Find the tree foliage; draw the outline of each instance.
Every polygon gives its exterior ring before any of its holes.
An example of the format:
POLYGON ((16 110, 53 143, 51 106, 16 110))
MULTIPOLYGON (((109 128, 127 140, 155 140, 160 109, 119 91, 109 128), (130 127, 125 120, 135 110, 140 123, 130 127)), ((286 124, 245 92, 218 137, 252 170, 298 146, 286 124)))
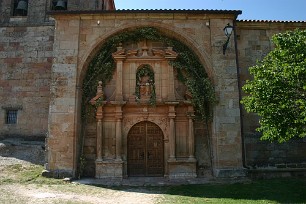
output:
POLYGON ((293 138, 302 138, 306 136, 306 30, 297 30, 281 33, 273 36, 273 41, 275 45, 275 49, 268 54, 263 60, 249 69, 254 78, 246 83, 242 89, 249 95, 243 98, 242 102, 248 112, 252 112, 257 113, 260 117, 260 127, 256 129, 263 133, 261 139, 280 142, 285 142, 293 138))

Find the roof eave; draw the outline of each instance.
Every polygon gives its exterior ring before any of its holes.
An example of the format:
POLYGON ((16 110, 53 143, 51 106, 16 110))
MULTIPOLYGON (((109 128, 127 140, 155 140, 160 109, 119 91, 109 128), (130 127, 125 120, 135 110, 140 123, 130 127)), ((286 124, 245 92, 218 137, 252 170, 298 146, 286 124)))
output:
POLYGON ((136 13, 134 14, 141 13, 153 13, 151 14, 158 13, 169 13, 186 14, 184 13, 191 14, 231 14, 237 16, 243 13, 242 12, 241 10, 175 10, 177 9, 171 10, 164 9, 158 10, 160 9, 152 10, 146 9, 142 9, 140 10, 71 10, 65 11, 61 10, 55 11, 57 10, 52 11, 48 11, 47 14, 52 15, 64 15, 83 14, 121 14, 136 13))

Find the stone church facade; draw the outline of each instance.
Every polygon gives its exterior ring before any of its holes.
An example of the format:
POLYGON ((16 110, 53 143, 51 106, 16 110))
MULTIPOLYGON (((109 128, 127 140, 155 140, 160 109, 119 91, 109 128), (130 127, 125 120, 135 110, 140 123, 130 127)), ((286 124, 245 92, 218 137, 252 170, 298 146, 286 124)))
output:
POLYGON ((281 145, 260 141, 255 129, 258 125, 257 115, 247 114, 239 102, 243 95, 241 87, 249 77, 248 69, 273 49, 271 38, 273 34, 297 28, 306 29, 306 22, 241 21, 236 18, 242 11, 230 10, 116 10, 112 1, 54 1, 50 0, 24 1, 28 7, 22 9, 18 8, 20 1, 2 0, 0 6, 0 103, 0 137, 31 137, 46 138, 46 168, 54 177, 77 176, 81 167, 85 176, 100 178, 122 178, 138 176, 154 176, 185 179, 199 177, 240 177, 259 169, 276 169, 281 166, 290 172, 302 171, 306 166, 305 140, 297 140, 281 145), (165 36, 176 39, 190 48, 199 59, 214 86, 217 102, 213 109, 212 122, 207 125, 194 119, 196 112, 189 98, 185 97, 187 88, 177 79, 174 67, 169 63, 178 57, 175 47, 168 47, 159 42, 147 40, 132 44, 122 43, 109 55, 114 59, 116 67, 111 82, 97 82, 96 95, 91 97, 89 106, 97 106, 90 114, 94 115, 87 121, 82 120, 82 87, 90 63, 101 48, 111 37, 142 27, 154 27, 165 36), (223 30, 227 24, 233 25, 235 33, 231 37, 224 55, 222 48, 227 39, 223 30), (136 74, 143 69, 150 70, 154 77, 136 74), (153 93, 156 98, 155 106, 147 104, 153 93), (85 167, 81 163, 80 158, 86 161, 85 167), (139 90, 139 97, 135 96, 135 90, 139 90))

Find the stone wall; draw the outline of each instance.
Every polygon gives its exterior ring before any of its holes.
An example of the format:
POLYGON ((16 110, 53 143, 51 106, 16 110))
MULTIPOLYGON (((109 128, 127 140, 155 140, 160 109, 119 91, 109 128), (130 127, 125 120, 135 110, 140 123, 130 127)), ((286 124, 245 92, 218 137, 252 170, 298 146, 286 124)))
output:
POLYGON ((0 27, 0 63, 1 67, 0 72, 0 102, 1 106, 0 111, 0 135, 41 136, 45 136, 47 132, 48 122, 48 110, 50 94, 50 86, 51 70, 53 55, 53 48, 54 30, 52 26, 29 27, 19 26, 13 27, 0 27), (17 124, 5 124, 5 117, 7 109, 18 109, 17 124))
MULTIPOLYGON (((267 141, 260 141, 260 134, 255 130, 259 125, 258 120, 260 119, 254 114, 248 113, 242 108, 242 117, 243 133, 245 144, 245 153, 246 165, 252 167, 278 167, 282 166, 284 167, 303 166, 306 162, 305 156, 306 140, 293 140, 287 143, 279 144, 277 142, 271 143, 267 141)), ((272 36, 275 34, 288 30, 292 30, 297 28, 304 29, 306 28, 306 23, 298 22, 281 22, 259 21, 237 21, 237 41, 239 62, 240 82, 241 86, 245 85, 246 80, 250 79, 251 77, 248 71, 248 68, 256 64, 256 60, 261 60, 273 49, 272 36)), ((242 91, 242 96, 246 95, 242 91)))
POLYGON ((29 1, 28 6, 27 15, 25 16, 13 15, 14 13, 14 7, 13 0, 2 0, 0 6, 0 25, 7 25, 11 26, 16 25, 21 25, 25 26, 27 24, 37 25, 41 26, 45 24, 48 20, 48 18, 46 14, 47 9, 51 8, 48 5, 48 1, 44 0, 41 0, 29 1))
MULTIPOLYGON (((209 125, 209 140, 207 140, 207 128, 200 124, 195 124, 195 138, 198 176, 204 176, 209 175, 212 168, 217 177, 222 169, 241 169, 242 165, 241 151, 245 152, 246 165, 254 167, 280 166, 291 167, 299 167, 305 165, 306 140, 294 140, 284 144, 279 144, 259 141, 260 135, 255 130, 258 125, 258 117, 254 114, 247 113, 242 109, 242 121, 240 125, 239 94, 238 79, 241 87, 249 77, 248 68, 264 57, 274 47, 270 40, 273 34, 297 28, 306 29, 306 24, 301 22, 237 21, 237 45, 239 76, 237 72, 235 41, 231 38, 226 54, 222 54, 222 46, 226 39, 223 32, 224 25, 234 22, 235 14, 227 11, 207 13, 193 12, 143 12, 139 11, 127 12, 100 12, 95 11, 93 15, 84 13, 56 14, 51 17, 46 12, 51 8, 51 0, 41 0, 29 1, 27 16, 12 16, 12 0, 2 0, 0 4, 0 136, 45 136, 49 129, 49 170, 62 170, 74 173, 77 165, 79 144, 78 140, 82 122, 80 118, 81 85, 89 62, 103 44, 109 37, 121 32, 139 27, 152 26, 159 29, 168 37, 174 37, 183 42, 192 49, 199 58, 215 87, 218 103, 214 110, 213 123, 209 125), (5 124, 6 111, 13 109, 18 110, 17 124, 5 124), (241 128, 245 143, 243 148, 241 145, 241 128), (54 25, 53 16, 57 20, 56 31, 54 25)), ((68 0, 68 10, 97 10, 102 6, 93 1, 84 1, 68 0)), ((84 151, 92 162, 95 156, 95 139, 93 135, 94 126, 90 126, 89 132, 84 151)), ((90 162, 87 174, 92 175, 94 171, 94 163, 90 162)))
POLYGON ((78 87, 80 87, 89 62, 103 44, 109 37, 126 30, 141 27, 152 26, 159 29, 168 37, 174 37, 185 43, 196 53, 214 84, 219 102, 214 111, 214 121, 211 125, 213 161, 213 167, 217 177, 223 169, 233 171, 242 167, 241 153, 239 104, 236 62, 234 42, 232 38, 226 55, 222 54, 222 46, 226 39, 222 30, 226 24, 233 21, 234 13, 211 14, 187 12, 165 13, 126 12, 122 11, 117 13, 98 13, 94 15, 71 13, 53 13, 56 21, 54 52, 55 57, 52 72, 51 101, 49 121, 49 170, 63 169, 67 171, 75 171, 77 157, 76 148, 80 124, 80 93, 78 87), (62 80, 60 84, 57 79, 62 80))
POLYGON ((0 10, 1 15, 0 20, 0 105, 0 136, 38 136, 45 137, 48 130, 48 110, 50 94, 50 89, 51 69, 53 58, 54 26, 54 22, 45 19, 46 0, 29 1, 27 16, 13 16, 13 4, 11 0, 2 0, 0 10), (17 115, 17 124, 6 124, 6 115, 8 110, 18 110, 17 115))

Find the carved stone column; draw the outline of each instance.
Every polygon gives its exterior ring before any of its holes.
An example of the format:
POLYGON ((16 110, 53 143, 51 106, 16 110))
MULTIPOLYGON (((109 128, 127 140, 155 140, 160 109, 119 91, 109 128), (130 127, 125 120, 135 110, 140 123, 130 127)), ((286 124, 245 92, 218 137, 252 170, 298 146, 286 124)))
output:
POLYGON ((117 106, 116 109, 116 140, 116 160, 118 161, 122 161, 121 153, 122 147, 122 108, 121 106, 117 106))
POLYGON ((188 147, 189 159, 190 161, 194 161, 195 160, 194 151, 194 128, 193 121, 195 114, 194 116, 194 111, 192 106, 189 106, 188 108, 188 112, 187 114, 189 122, 188 129, 188 142, 189 140, 188 147))
MULTIPOLYGON (((169 81, 168 87, 169 85, 168 92, 168 101, 174 101, 175 99, 175 87, 174 83, 175 79, 173 67, 169 65, 169 78, 168 83, 169 81)), ((174 52, 172 47, 168 47, 165 51, 165 59, 170 60, 175 60, 177 58, 178 54, 175 52, 174 52)))
POLYGON ((90 100, 90 103, 93 105, 97 106, 96 117, 97 126, 96 129, 97 130, 96 137, 96 160, 98 161, 102 161, 103 159, 102 151, 103 145, 103 125, 102 121, 103 117, 103 101, 101 104, 97 104, 97 101, 103 100, 103 92, 102 81, 99 81, 98 84, 97 89, 97 93, 95 97, 90 100))
POLYGON ((168 95, 168 101, 173 101, 175 100, 175 96, 174 89, 175 91, 174 84, 174 74, 173 67, 169 65, 169 77, 168 84, 169 82, 168 86, 169 86, 168 92, 169 90, 168 95))
POLYGON ((176 144, 175 127, 175 122, 174 120, 176 115, 175 112, 175 107, 174 105, 170 105, 169 108, 169 112, 168 116, 170 121, 169 134, 169 161, 176 161, 176 156, 175 154, 176 150, 176 144))
POLYGON ((97 125, 97 136, 96 141, 97 143, 96 148, 97 156, 96 160, 98 161, 102 161, 103 159, 102 155, 103 139, 103 123, 102 125, 103 113, 102 106, 101 106, 99 107, 98 107, 96 115, 97 125))
POLYGON ((123 101, 123 76, 123 60, 127 59, 126 58, 125 51, 125 49, 123 49, 122 45, 119 45, 119 47, 117 47, 117 51, 114 53, 112 55, 116 62, 116 72, 117 76, 116 81, 116 91, 115 100, 118 101, 123 101))
POLYGON ((123 90, 122 83, 122 75, 123 61, 121 60, 119 61, 117 61, 117 70, 116 87, 116 95, 115 100, 118 101, 123 101, 123 95, 122 88, 123 90))

